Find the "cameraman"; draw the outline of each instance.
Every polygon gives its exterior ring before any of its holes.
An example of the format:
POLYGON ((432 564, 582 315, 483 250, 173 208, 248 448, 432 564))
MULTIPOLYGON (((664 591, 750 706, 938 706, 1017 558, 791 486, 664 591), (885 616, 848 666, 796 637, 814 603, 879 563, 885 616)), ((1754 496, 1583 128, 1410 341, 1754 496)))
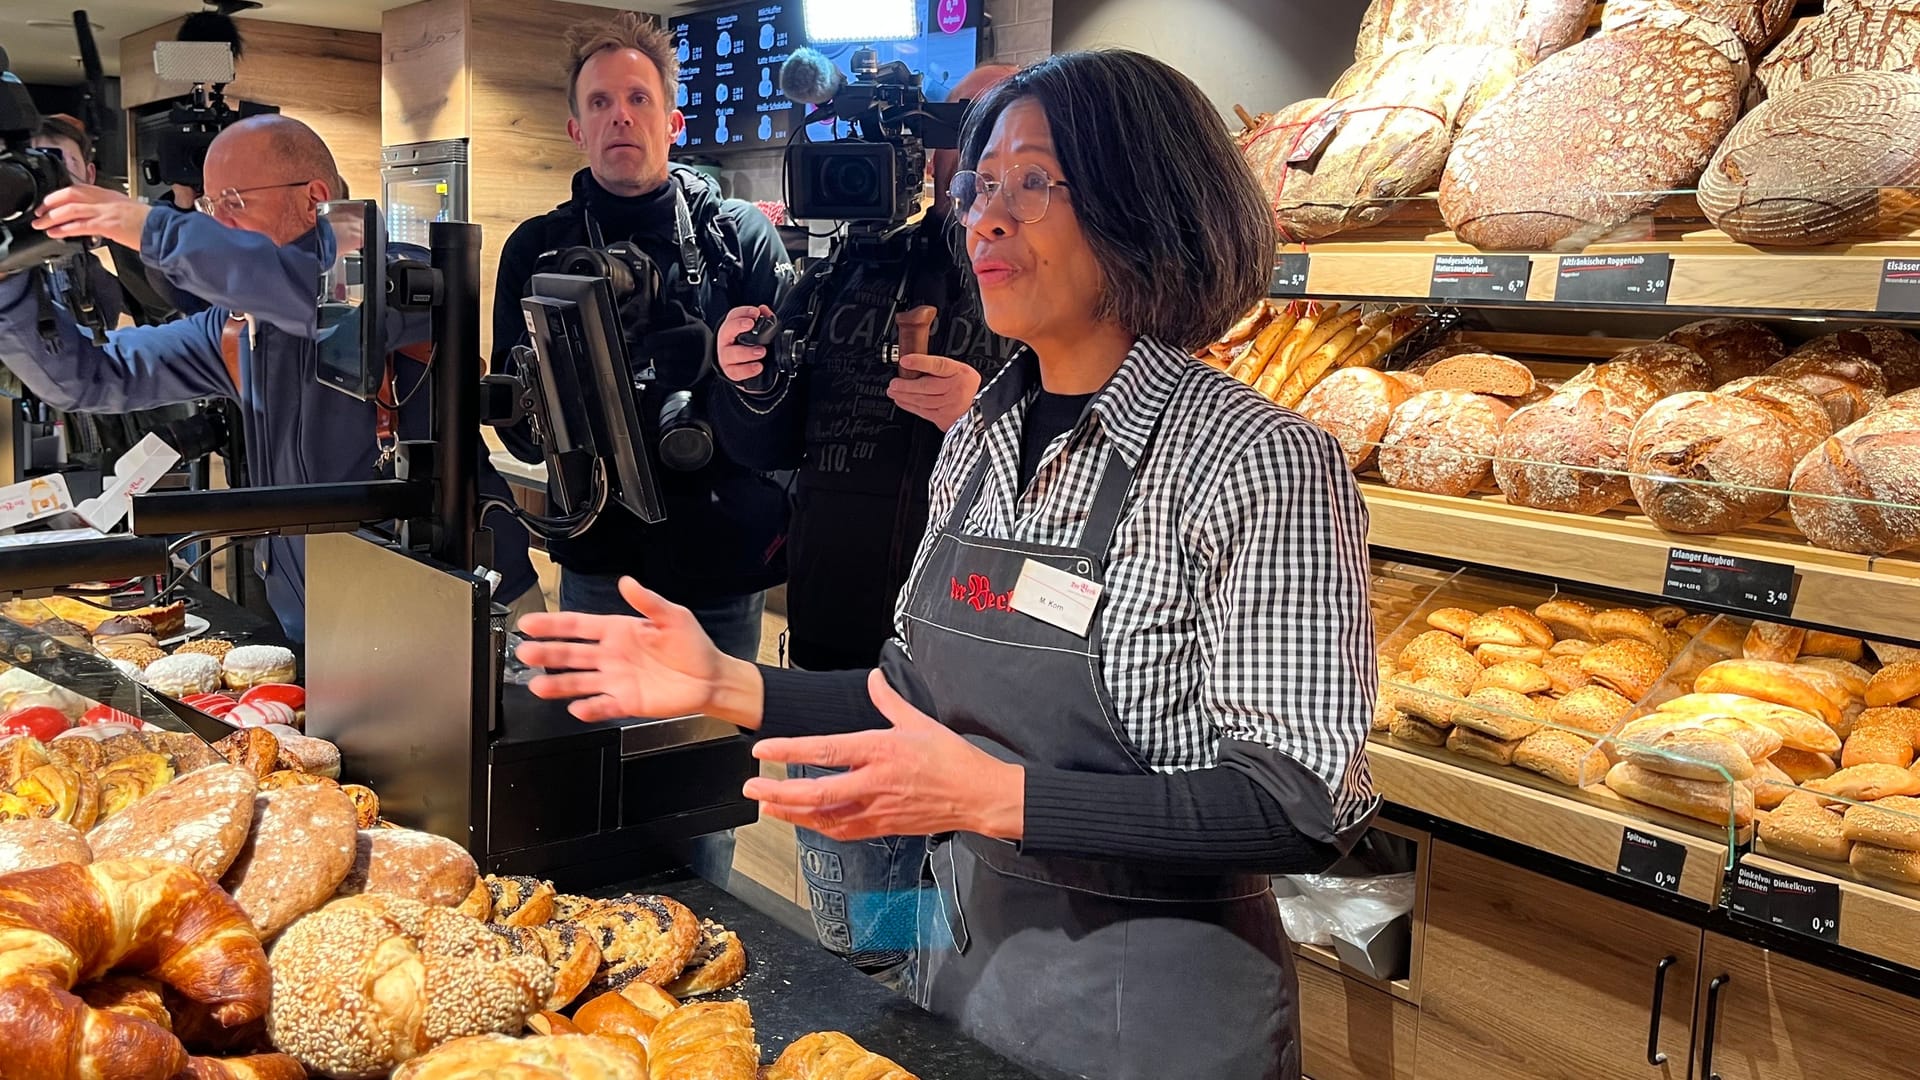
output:
MULTIPOLYGON (((493 361, 496 371, 513 371, 511 349, 527 340, 520 302, 543 254, 581 245, 599 247, 630 240, 661 269, 664 296, 713 327, 734 307, 773 302, 791 273, 777 230, 750 203, 723 198, 702 173, 667 161, 685 120, 674 107, 678 68, 675 38, 641 16, 624 11, 607 21, 586 22, 569 29, 569 136, 589 162, 574 178, 570 200, 517 228, 502 248, 494 301, 493 361)), ((609 507, 582 537, 550 544, 561 570, 561 608, 599 614, 631 614, 617 585, 627 575, 691 608, 720 650, 749 661, 758 658, 765 590, 783 580, 787 499, 781 487, 716 451, 710 463, 695 470, 657 469, 667 520, 648 526, 620 508, 609 507)), ((697 410, 714 387, 708 356, 676 359, 702 377, 655 380, 637 400, 650 435, 669 393, 691 388, 697 410)), ((636 367, 645 359, 640 337, 660 328, 657 310, 621 310, 636 367)), ((524 427, 504 440, 517 456, 532 463, 541 460, 540 450, 524 427)), ((670 357, 655 357, 666 376, 670 357)))
MULTIPOLYGON (((69 175, 76 184, 94 185, 97 178, 91 137, 79 123, 64 114, 43 116, 38 132, 31 139, 31 146, 59 151, 69 175)), ((91 250, 78 255, 77 266, 87 272, 93 300, 107 328, 115 327, 127 310, 120 281, 91 250)), ((67 290, 62 283, 61 294, 66 295, 67 290)))
MULTIPOLYGON (((36 395, 56 408, 77 412, 115 412, 219 396, 239 401, 249 435, 247 455, 251 483, 258 486, 360 481, 376 477, 376 406, 342 394, 316 381, 319 278, 333 256, 332 232, 318 227, 318 208, 340 186, 332 154, 311 129, 293 119, 269 114, 239 122, 218 135, 206 155, 205 176, 212 191, 205 214, 176 215, 96 187, 76 186, 53 192, 43 204, 34 226, 57 238, 104 236, 135 247, 172 282, 215 304, 205 311, 167 324, 116 331, 103 348, 84 341, 70 318, 59 321, 55 342, 42 342, 36 324, 37 304, 24 274, 0 280, 0 354, 36 395)), ((272 606, 289 638, 304 639, 304 544, 300 537, 272 537, 257 546, 257 563, 272 606)), ((496 560, 504 578, 495 596, 506 603, 538 589, 525 551, 526 533, 515 525, 497 533, 496 560)), ((424 431, 427 397, 415 392, 426 376, 423 368, 409 363, 396 370, 393 391, 404 405, 398 423, 403 436, 424 431)), ((387 323, 389 345, 396 348, 427 339, 429 320, 425 312, 393 312, 387 323)), ((505 494, 505 484, 483 464, 482 489, 505 494)))
MULTIPOLYGON (((784 374, 763 394, 739 386, 717 407, 729 445, 740 459, 762 469, 798 469, 789 549, 788 636, 792 666, 818 671, 872 669, 892 631, 894 607, 927 525, 929 483, 945 430, 970 406, 983 380, 998 371, 1014 347, 988 329, 951 242, 950 199, 936 198, 925 219, 887 248, 885 258, 846 259, 834 270, 807 338, 807 362, 795 375, 784 374), (934 303, 938 313, 926 354, 902 350, 899 373, 888 359, 903 278, 922 283, 913 293, 934 303)), ((889 977, 905 964, 911 942, 914 895, 927 842, 916 836, 844 844, 803 828, 797 830, 819 941, 866 972, 889 977)), ((718 356, 722 372, 737 384, 760 373, 766 350, 732 343, 763 311, 740 307, 720 330, 718 356)), ((955 101, 976 98, 1015 73, 1012 66, 982 65, 952 90, 955 101)), ((957 150, 932 153, 935 190, 944 193, 957 167, 957 150)), ((795 767, 795 776, 825 775, 813 767, 795 767)))

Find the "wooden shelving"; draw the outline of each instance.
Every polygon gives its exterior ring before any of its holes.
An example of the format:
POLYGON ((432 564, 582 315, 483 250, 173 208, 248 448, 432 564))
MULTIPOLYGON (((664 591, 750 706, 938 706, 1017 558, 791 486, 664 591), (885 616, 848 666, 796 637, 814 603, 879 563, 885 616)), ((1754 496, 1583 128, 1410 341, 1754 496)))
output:
POLYGON ((1852 878, 1849 868, 1836 866, 1831 874, 1810 868, 1813 861, 1797 857, 1791 862, 1761 854, 1746 854, 1741 861, 1744 866, 1782 873, 1806 880, 1838 885, 1840 896, 1838 943, 1842 947, 1900 965, 1920 969, 1920 936, 1913 931, 1920 925, 1920 900, 1883 886, 1866 884, 1852 878))
POLYGON ((1788 526, 1765 523, 1739 532, 1713 536, 1680 536, 1662 532, 1643 516, 1618 512, 1597 516, 1580 516, 1513 506, 1497 495, 1462 498, 1399 490, 1371 481, 1362 483, 1371 514, 1370 543, 1381 548, 1536 574, 1550 579, 1657 596, 1661 593, 1670 548, 1679 547, 1793 564, 1799 573, 1793 619, 1850 630, 1874 639, 1910 640, 1920 633, 1914 613, 1920 610, 1920 562, 1910 557, 1873 558, 1817 548, 1805 542, 1788 526))

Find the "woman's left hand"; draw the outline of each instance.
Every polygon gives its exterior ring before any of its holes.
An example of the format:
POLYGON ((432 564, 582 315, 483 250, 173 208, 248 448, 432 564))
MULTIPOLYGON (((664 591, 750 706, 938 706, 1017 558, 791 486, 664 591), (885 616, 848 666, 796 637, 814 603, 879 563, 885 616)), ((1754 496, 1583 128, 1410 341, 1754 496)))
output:
POLYGON ((761 760, 848 770, 822 778, 777 781, 758 777, 747 781, 743 794, 760 802, 765 814, 840 841, 897 835, 925 835, 962 830, 1000 839, 1018 840, 1023 834, 1024 768, 995 758, 902 699, 877 670, 869 673, 869 693, 874 703, 891 724, 890 728, 842 735, 768 739, 755 744, 754 755, 761 760))

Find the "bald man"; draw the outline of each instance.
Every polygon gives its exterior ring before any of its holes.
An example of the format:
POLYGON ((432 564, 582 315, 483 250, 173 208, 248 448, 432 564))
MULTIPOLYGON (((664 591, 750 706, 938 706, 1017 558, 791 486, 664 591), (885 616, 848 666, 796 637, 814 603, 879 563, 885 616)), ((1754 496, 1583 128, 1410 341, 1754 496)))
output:
MULTIPOLYGON (((167 324, 118 330, 103 348, 84 339, 69 318, 58 319, 54 343, 43 342, 36 326, 36 302, 24 276, 0 280, 0 356, 39 398, 67 412, 119 412, 216 397, 239 401, 244 420, 250 481, 258 486, 361 481, 376 478, 375 408, 317 382, 319 278, 336 251, 331 230, 319 227, 318 208, 342 187, 333 156, 309 127, 286 116, 268 115, 241 120, 216 137, 205 158, 203 214, 165 211, 100 188, 80 184, 55 192, 44 203, 34 224, 57 238, 104 236, 140 250, 142 259, 175 285, 213 304, 210 309, 167 324), (221 344, 230 319, 235 320, 236 358, 231 368, 221 344)), ((304 639, 304 543, 300 537, 275 537, 255 548, 270 603, 290 638, 304 639)), ((505 579, 495 596, 506 603, 538 590, 526 552, 526 533, 516 524, 497 520, 496 562, 505 579)), ((399 418, 402 437, 426 436, 428 395, 413 393, 426 372, 417 364, 402 363, 395 369, 395 394, 409 405, 399 418)), ((426 340, 431 322, 426 312, 391 312, 386 321, 389 350, 426 340)), ((506 495, 507 488, 483 458, 482 483, 488 493, 506 495)))

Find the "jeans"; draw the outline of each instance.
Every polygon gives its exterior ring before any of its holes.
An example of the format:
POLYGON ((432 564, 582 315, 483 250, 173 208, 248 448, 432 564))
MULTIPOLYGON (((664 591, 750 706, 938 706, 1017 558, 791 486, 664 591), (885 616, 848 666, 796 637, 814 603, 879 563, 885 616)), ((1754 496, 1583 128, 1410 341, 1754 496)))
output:
MULTIPOLYGON (((728 655, 751 662, 758 660, 765 602, 764 593, 753 594, 690 609, 717 648, 728 655)), ((583 574, 563 567, 560 586, 561 610, 597 614, 636 615, 618 591, 619 575, 583 574)), ((693 871, 722 889, 729 884, 736 843, 732 829, 694 838, 680 851, 693 871)))
MULTIPOLYGON (((765 602, 764 593, 755 593, 702 606, 690 606, 694 615, 713 642, 725 654, 751 662, 758 661, 765 602)), ((618 584, 621 575, 586 574, 563 568, 560 585, 560 606, 563 611, 603 614, 636 615, 619 593, 618 584)))
MULTIPOLYGON (((802 874, 806 880, 812 917, 820 944, 863 970, 874 972, 906 966, 915 951, 917 932, 917 894, 928 844, 925 836, 892 836, 859 841, 837 841, 803 828, 796 828, 802 874)), ((789 766, 789 777, 821 777, 839 771, 812 766, 789 766)), ((907 985, 895 987, 911 995, 910 974, 902 974, 907 985)))

